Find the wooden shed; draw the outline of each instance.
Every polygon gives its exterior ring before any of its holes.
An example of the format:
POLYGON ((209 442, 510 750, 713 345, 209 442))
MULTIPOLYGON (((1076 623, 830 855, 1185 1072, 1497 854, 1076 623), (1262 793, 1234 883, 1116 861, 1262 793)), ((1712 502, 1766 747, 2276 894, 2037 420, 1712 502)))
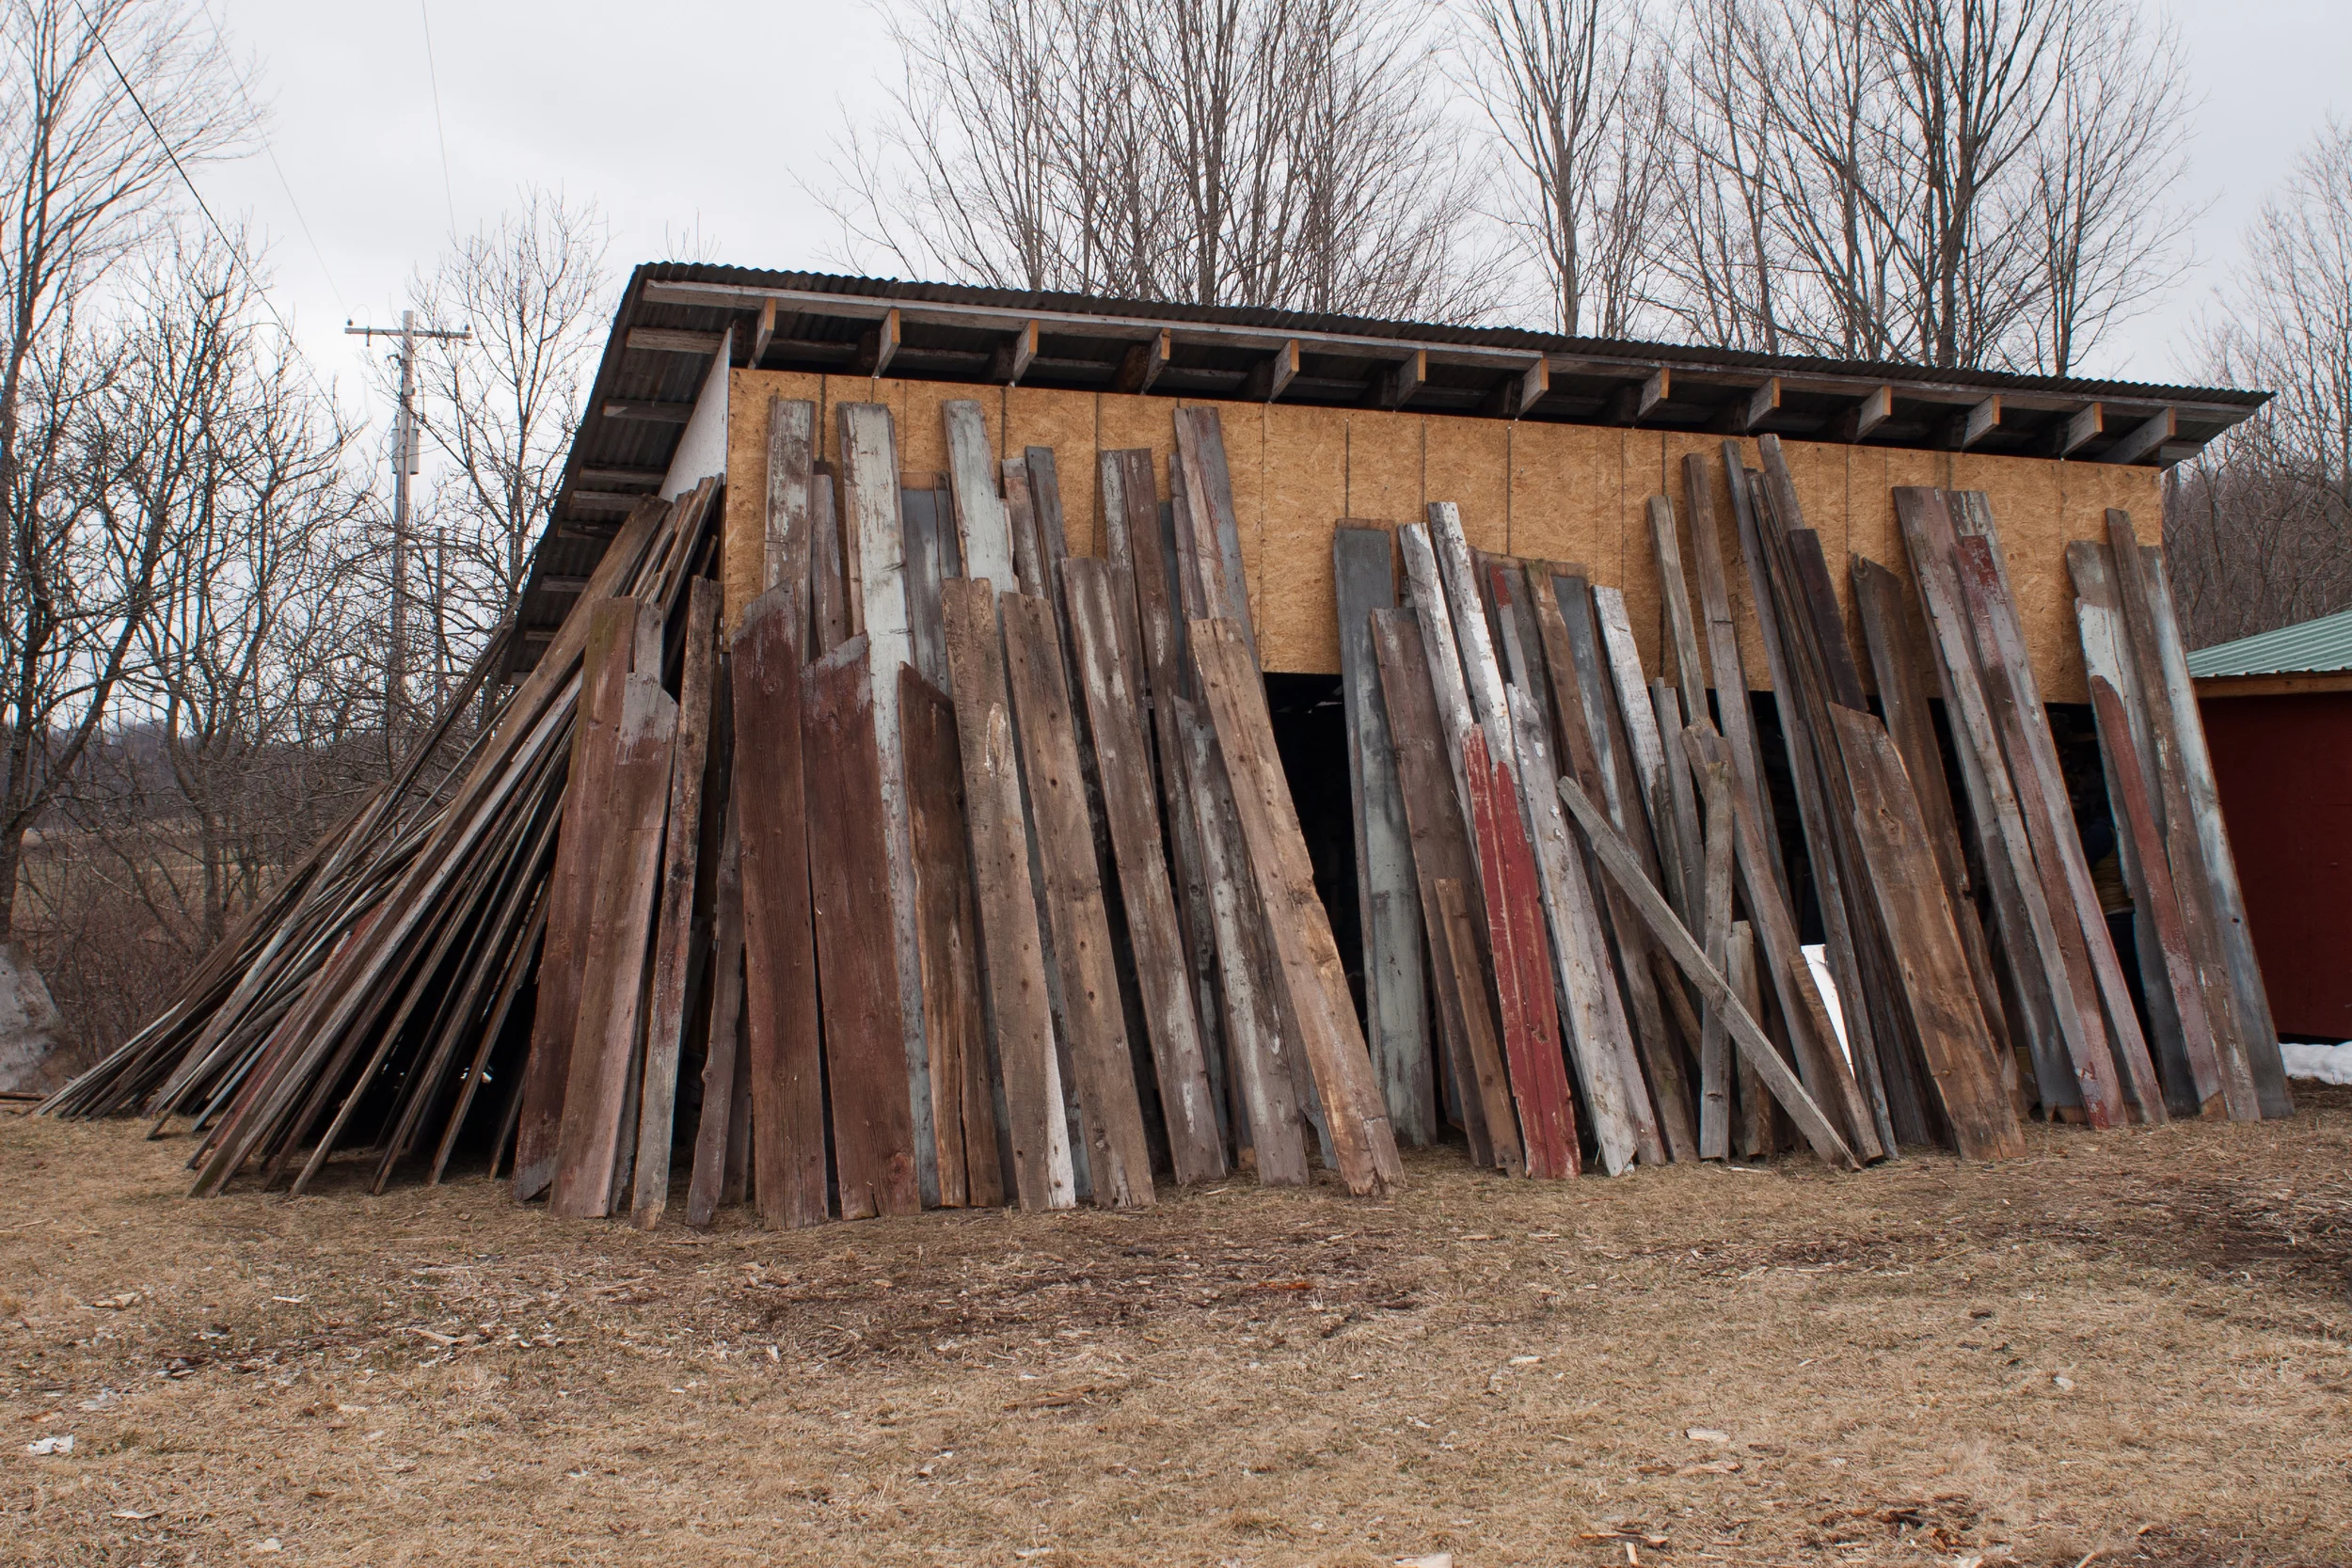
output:
POLYGON ((1203 401, 1220 406, 1263 667, 1273 673, 1332 674, 1339 667, 1330 542, 1337 520, 1415 521, 1430 500, 1456 501, 1473 546, 1584 564, 1595 582, 1621 586, 1646 662, 1659 658, 1662 609, 1643 512, 1685 453, 1773 432, 1785 440, 1810 523, 1833 563, 1852 551, 1908 575, 1891 487, 1924 484, 1988 492, 2002 533, 2042 691, 2057 704, 2088 700, 2062 544, 2101 534, 2105 509, 2126 508, 2153 534, 2160 514, 2160 472, 2259 407, 2265 394, 1863 363, 1474 328, 687 264, 640 266, 624 293, 557 505, 525 594, 514 666, 528 669, 630 505, 644 494, 676 495, 709 474, 727 480, 727 616, 736 617, 752 594, 763 515, 766 409, 771 396, 815 400, 829 456, 837 402, 882 402, 894 412, 901 467, 918 488, 946 466, 940 404, 983 397, 1002 451, 1044 444, 1057 452, 1072 550, 1099 552, 1094 453, 1121 447, 1170 451, 1172 407, 1203 401))
POLYGON ((2333 1041, 2352 1038, 2352 896, 2347 896, 2347 875, 2352 873, 2352 611, 2344 611, 2197 651, 2189 659, 2244 891, 2248 914, 2278 1026, 2283 1032, 2333 1041))

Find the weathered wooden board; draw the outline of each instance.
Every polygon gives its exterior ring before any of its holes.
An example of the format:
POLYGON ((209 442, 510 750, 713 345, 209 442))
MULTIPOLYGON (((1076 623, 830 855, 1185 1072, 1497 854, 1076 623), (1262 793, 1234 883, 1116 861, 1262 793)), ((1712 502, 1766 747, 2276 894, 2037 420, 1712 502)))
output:
POLYGON ((2169 868, 2200 967, 2222 963, 2230 975, 2229 996, 2212 1020, 2226 1107, 2233 1120, 2272 1115, 2286 1094, 2282 1074, 2271 1086, 2257 1065, 2278 1053, 2259 974, 2249 951, 2242 965, 2230 945, 2233 924, 2243 925, 2242 907, 2235 895, 2235 878, 2217 808, 2198 799, 2197 781, 2211 772, 2195 703, 2177 701, 2166 649, 2170 603, 2141 554, 2129 514, 2115 510, 2106 515, 2111 562, 2152 752, 2148 761, 2156 781, 2169 868), (2209 835, 2202 819, 2209 810, 2216 821, 2209 835))
POLYGON ((1207 603, 1216 607, 1209 613, 1233 622, 1254 661, 1258 652, 1237 515, 1219 412, 1214 405, 1185 405, 1174 411, 1176 459, 1184 476, 1184 502, 1194 556, 1207 603))
POLYGON ((1150 1159, 1135 1085, 1099 867, 1094 854, 1061 653, 1049 605, 1040 596, 1020 594, 1001 599, 1008 678, 1036 844, 1044 879, 1043 903, 1070 1037, 1068 1041, 1096 1202, 1108 1206, 1146 1205, 1154 1201, 1150 1159))
POLYGON ((1074 1179, 1050 1012, 1041 929, 1031 876, 1016 744, 1005 675, 995 588, 987 578, 963 578, 945 584, 944 617, 965 788, 965 809, 991 1023, 1003 1086, 1014 1191, 1025 1211, 1068 1208, 1074 1204, 1074 1179))
POLYGON ((948 455, 948 472, 963 571, 968 578, 987 579, 1002 592, 1017 585, 1009 526, 1000 489, 1000 472, 982 404, 958 398, 940 404, 948 455))
MULTIPOLYGON (((1738 1151, 1745 1158, 1770 1158, 1776 1150, 1773 1104, 1756 1069, 1742 1056, 1738 1065, 1738 1151)), ((1757 971, 1754 928, 1747 921, 1734 922, 1727 948, 1726 980, 1755 1018, 1765 1018, 1763 996, 1757 971)))
POLYGON ((933 1127, 943 1207, 996 1207, 1004 1202, 979 972, 979 937, 965 823, 961 746, 951 700, 910 665, 899 671, 901 721, 904 735, 933 1110, 933 1127))
POLYGON ((2261 974, 2199 709, 2160 547, 2141 546, 2148 585, 2146 596, 2164 678, 2163 692, 2171 709, 2182 762, 2232 979, 2233 1000, 2248 1063, 2265 1119, 2292 1117, 2295 1105, 2283 1070, 2275 1025, 2261 974))
MULTIPOLYGON (((2104 1016, 2104 1055, 2097 1065, 2108 1071, 2121 1097, 2115 1111, 2155 1122, 2167 1119, 2158 1082, 2083 857, 2067 793, 2028 671, 2020 667, 2012 623, 2000 612, 2007 600, 1995 564, 1984 548, 1981 536, 1963 534, 1957 541, 1955 565, 1977 641, 1979 670, 2010 766, 2010 775, 2082 1014, 2087 1022, 2104 1016)), ((2088 1105, 2091 1089, 2082 1085, 2088 1105)))
POLYGON ((1596 585, 1591 590, 1595 624, 1629 750, 1635 793, 1657 851, 1660 887, 1680 911, 1684 905, 1686 885, 1672 817, 1660 808, 1666 790, 1665 758, 1645 676, 1627 614, 1623 594, 1616 589, 1596 585))
POLYGON ((935 689, 944 689, 947 682, 941 603, 942 588, 946 579, 961 575, 949 495, 945 489, 906 487, 900 497, 905 533, 906 590, 913 667, 935 689))
MULTIPOLYGON (((2157 826, 2122 698, 2106 679, 2095 673, 2091 679, 2093 702, 2119 805, 2117 829, 2133 841, 2134 903, 2145 911, 2155 942, 2173 1016, 2180 1023, 2197 1113, 2212 1117, 2228 1114, 2227 1086, 2209 1015, 2207 983, 2196 958, 2169 867, 2169 857, 2157 826)), ((2260 1116, 2249 1091, 2251 1117, 2260 1116)), ((2211 998, 2227 1006, 2224 995, 2211 998)))
POLYGON ((824 1114, 817 957, 811 904, 802 675, 789 589, 766 592, 747 609, 731 655, 737 736, 733 801, 739 823, 743 944, 745 1044, 753 1102, 752 1130, 758 1213, 768 1226, 794 1227, 820 1224, 828 1217, 824 1114))
POLYGON ((1867 713, 1838 706, 1831 712, 1855 799, 1855 816, 1869 882, 1890 941, 1901 993, 1961 1156, 1987 1160, 2020 1156, 2025 1145, 2011 1103, 1999 1080, 1995 1047, 1986 1028, 1946 889, 1926 839, 1926 829, 1899 754, 1881 722, 1867 713))
POLYGON ((716 864, 708 1019, 700 1111, 686 1216, 689 1226, 707 1227, 725 1196, 728 1151, 737 1112, 737 1084, 749 1056, 742 1045, 744 954, 739 820, 730 789, 723 832, 716 864))
POLYGON ((1703 454, 1692 451, 1682 459, 1682 473, 1700 595, 1716 696, 1719 730, 1729 746, 1736 782, 1764 829, 1768 842, 1778 843, 1778 832, 1757 746, 1749 692, 1753 683, 1742 659, 1729 593, 1707 460, 1703 454))
MULTIPOLYGON (((2113 1125, 2123 1114, 2102 1031, 2094 1037, 2088 1030, 2045 888, 2035 859, 1976 655, 1973 623, 1958 578, 1957 544, 1944 493, 1925 487, 1897 486, 1894 495, 1971 799, 2004 945, 2028 1011, 2046 1021, 2046 1028, 2028 1023, 2039 1092, 2043 1105, 2055 1111, 2077 1105, 2099 1126, 2113 1125)), ((2094 1002, 2088 1029, 2096 1029, 2098 1017, 2094 1002)))
POLYGON ((1265 927, 1276 954, 1285 1014, 1296 1030, 1321 1100, 1342 1181, 1353 1194, 1388 1192, 1402 1179, 1402 1167, 1326 912, 1314 889, 1311 867, 1275 746, 1261 675, 1238 626, 1214 620, 1193 622, 1187 629, 1196 669, 1228 773, 1265 927))
POLYGON ((1308 1179, 1300 1107, 1281 1023, 1277 964, 1264 926, 1229 771, 1208 717, 1190 699, 1178 699, 1176 710, 1189 795, 1199 824, 1209 910, 1215 935, 1232 1076, 1262 1184, 1303 1185, 1308 1179))
POLYGON ((654 673, 632 671, 615 734, 606 835, 599 861, 566 1088, 555 1171, 550 1183, 549 1212, 570 1218, 599 1217, 611 1212, 616 1172, 621 1172, 623 1127, 641 1040, 644 975, 654 905, 677 710, 654 673))
MULTIPOLYGON (((1704 858, 1703 943, 1707 958, 1738 985, 1729 966, 1733 921, 1734 804, 1732 791, 1738 787, 1725 762, 1708 763, 1699 779, 1706 802, 1704 858)), ((1726 1159, 1730 1152, 1732 1075, 1728 1036, 1720 1011, 1710 1002, 1703 1007, 1699 1058, 1700 1079, 1700 1158, 1726 1159)))
POLYGON ((1676 658, 1675 682, 1682 700, 1686 716, 1691 719, 1707 718, 1707 682, 1683 563, 1676 517, 1670 500, 1661 494, 1647 499, 1646 509, 1654 554, 1659 569, 1664 609, 1676 658))
POLYGON ((818 463, 812 480, 812 522, 810 604, 811 637, 809 657, 820 657, 857 633, 859 618, 849 578, 849 565, 842 534, 837 474, 832 464, 818 463))
MULTIPOLYGON (((1642 1055, 1671 1049, 1649 955, 1652 946, 1645 928, 1610 879, 1588 872, 1587 886, 1596 886, 1608 914, 1608 931, 1618 945, 1616 970, 1632 1010, 1633 1032, 1619 1041, 1617 1078, 1632 1125, 1636 1149, 1645 1163, 1663 1164, 1668 1156, 1658 1115, 1645 1082, 1642 1055)), ((1597 712, 1588 705, 1581 664, 1562 607, 1572 599, 1581 611, 1588 609, 1579 576, 1562 576, 1542 565, 1531 565, 1526 572, 1528 592, 1524 600, 1535 624, 1555 700, 1553 709, 1565 742, 1564 771, 1589 789, 1617 795, 1614 768, 1605 769, 1594 726, 1597 712)), ((1598 654, 1588 613, 1583 616, 1587 652, 1597 665, 1598 654)), ((1645 820, 1636 812, 1634 821, 1645 827, 1645 820)))
POLYGON ((1424 974, 1422 922, 1397 764, 1382 701, 1370 615, 1396 606, 1392 536, 1388 529, 1338 527, 1333 533, 1335 585, 1339 610, 1343 697, 1347 725, 1368 1036, 1399 1143, 1417 1148, 1433 1141, 1438 1121, 1424 974))
POLYGON ((1151 752, 1142 729, 1147 710, 1131 665, 1133 589, 1125 571, 1094 558, 1073 558, 1062 566, 1072 635, 1090 731, 1175 1174, 1183 1184, 1216 1179, 1227 1169, 1196 1013, 1189 965, 1162 846, 1161 826, 1153 797, 1151 752))
POLYGON ((723 592, 715 579, 696 578, 690 591, 662 863, 650 1006, 645 1035, 632 1217, 640 1228, 657 1226, 667 1204, 680 1054, 685 1034, 705 784, 709 742, 716 631, 723 592))
POLYGON ((1630 847, 1608 820, 1606 815, 1573 780, 1562 778, 1558 789, 1609 874, 1622 885, 1668 954, 1698 988, 1704 1000, 1720 1011, 1743 1057, 1797 1124, 1824 1163, 1856 1169, 1859 1164, 1831 1120, 1782 1060, 1741 999, 1735 995, 1643 870, 1630 847))
MULTIPOLYGON (((1369 618, 1379 672, 1379 689, 1397 769, 1412 864, 1425 928, 1430 932, 1433 971, 1440 995, 1439 1053, 1464 1117, 1475 1160, 1492 1164, 1502 1148, 1481 1148, 1489 1132, 1482 1114, 1464 1013, 1473 1006, 1485 1008, 1486 1028, 1494 1028, 1483 930, 1473 913, 1470 945, 1438 958, 1435 934, 1444 914, 1436 902, 1436 882, 1451 879, 1468 893, 1476 886, 1477 874, 1431 685, 1418 619, 1410 610, 1375 610, 1369 618), (1475 986, 1475 1000, 1448 1001, 1443 994, 1456 982, 1475 986)), ((1508 1130, 1510 1149, 1519 1148, 1515 1122, 1508 1130)))
MULTIPOLYGON (((805 619, 813 607, 807 586, 811 581, 817 532, 816 487, 817 412, 814 402, 771 396, 768 405, 766 515, 761 590, 791 584, 800 614, 805 619)), ((794 628, 803 640, 804 657, 809 627, 794 628)))
POLYGON ((531 1044, 520 1090, 512 1190, 519 1202, 544 1192, 553 1174, 598 865, 606 832, 613 740, 626 690, 639 606, 632 598, 609 598, 595 605, 586 638, 579 721, 574 730, 562 830, 550 880, 549 910, 531 1044))
POLYGON ((801 682, 809 879, 823 1011, 826 1088, 841 1218, 916 1212, 925 1201, 916 1179, 918 1142, 931 1133, 914 1125, 909 1113, 907 1036, 894 966, 896 913, 891 893, 893 868, 870 651, 854 640, 803 672, 801 682))
POLYGON ((1462 1039, 1468 1088, 1463 1099, 1467 1119, 1472 1117, 1486 1148, 1481 1155, 1473 1140, 1477 1163, 1493 1165, 1513 1176, 1526 1175, 1526 1164, 1486 982, 1486 972, 1465 883, 1454 878, 1437 878, 1427 883, 1432 909, 1433 957, 1439 965, 1439 991, 1462 1039))

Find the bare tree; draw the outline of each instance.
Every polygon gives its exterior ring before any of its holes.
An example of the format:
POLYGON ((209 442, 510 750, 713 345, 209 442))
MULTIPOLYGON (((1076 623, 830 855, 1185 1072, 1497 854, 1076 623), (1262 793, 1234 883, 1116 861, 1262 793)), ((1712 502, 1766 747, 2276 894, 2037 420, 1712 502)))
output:
POLYGON ((2246 635, 2352 606, 2352 126, 2332 122, 2304 153, 2284 188, 2267 203, 2246 238, 2246 258, 2206 335, 2207 371, 2217 381, 2268 388, 2273 401, 2189 465, 2168 511, 2167 538, 2171 572, 2195 646, 2246 635))
POLYGON ((91 294, 123 257, 150 239, 173 210, 178 170, 237 151, 249 123, 215 40, 182 8, 123 0, 18 0, 0 19, 0 941, 11 934, 24 835, 101 724, 139 645, 163 559, 167 519, 123 504, 77 465, 84 415, 115 369, 89 325, 91 294))
POLYGON ((1566 334, 1629 335, 1652 241, 1648 233, 1664 173, 1666 86, 1637 8, 1626 0, 1472 0, 1465 24, 1464 74, 1505 158, 1500 216, 1519 241, 1542 279, 1554 324, 1566 334))
POLYGON ((1687 0, 1677 52, 1676 122, 1684 144, 1673 187, 1672 247, 1656 271, 1668 286, 1660 305, 1688 331, 1745 346, 1770 344, 1847 357, 2070 372, 2103 334, 2177 280, 2189 214, 2173 198, 2187 94, 2175 34, 2141 20, 2127 0, 1687 0))
POLYGON ((883 123, 842 143, 825 199, 842 224, 845 264, 1033 290, 1064 290, 1197 302, 1470 319, 1490 302, 1492 269, 1466 245, 1473 190, 1441 124, 1432 44, 1415 9, 1398 0, 920 0, 890 24, 904 71, 883 123))
POLYGON ((527 573, 531 548, 549 516, 601 344, 608 296, 606 225, 594 203, 570 201, 561 193, 529 186, 498 224, 459 241, 432 274, 415 279, 409 299, 423 320, 471 328, 468 340, 432 340, 419 351, 422 430, 442 461, 421 512, 413 602, 436 608, 425 631, 441 695, 515 609, 527 573))

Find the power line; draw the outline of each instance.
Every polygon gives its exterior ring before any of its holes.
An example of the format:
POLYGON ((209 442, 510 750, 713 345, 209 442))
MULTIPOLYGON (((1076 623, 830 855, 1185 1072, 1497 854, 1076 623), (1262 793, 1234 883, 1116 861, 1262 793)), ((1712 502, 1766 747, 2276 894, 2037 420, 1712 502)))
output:
MULTIPOLYGON (((312 232, 289 180, 276 156, 272 140, 265 131, 261 137, 262 150, 278 181, 304 236, 320 266, 322 275, 337 301, 339 309, 348 314, 348 306, 338 286, 322 249, 312 232)), ((242 74, 230 60, 228 71, 248 111, 259 123, 262 116, 251 96, 242 74)), ((229 48, 220 20, 214 15, 209 0, 199 0, 217 42, 226 56, 229 48)))
POLYGON ((246 278, 248 284, 279 328, 289 349, 321 397, 332 407, 333 401, 266 289, 253 272, 241 245, 232 241, 196 186, 168 139, 165 136, 113 55, 104 36, 93 24, 80 0, 74 0, 76 9, 113 73, 189 195, 246 278))
POLYGON ((444 182, 445 202, 448 211, 450 238, 454 242, 457 232, 445 133, 437 87, 437 75, 431 40, 429 15, 426 0, 419 0, 428 69, 444 182))

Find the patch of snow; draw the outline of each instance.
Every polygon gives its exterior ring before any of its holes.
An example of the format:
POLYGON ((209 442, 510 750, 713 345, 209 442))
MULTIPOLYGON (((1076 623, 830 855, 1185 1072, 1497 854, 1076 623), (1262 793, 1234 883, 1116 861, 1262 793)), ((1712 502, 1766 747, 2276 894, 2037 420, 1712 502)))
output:
POLYGON ((2352 1041, 2332 1045, 2282 1043, 2280 1048, 2286 1076, 2336 1085, 2352 1085, 2352 1041))

